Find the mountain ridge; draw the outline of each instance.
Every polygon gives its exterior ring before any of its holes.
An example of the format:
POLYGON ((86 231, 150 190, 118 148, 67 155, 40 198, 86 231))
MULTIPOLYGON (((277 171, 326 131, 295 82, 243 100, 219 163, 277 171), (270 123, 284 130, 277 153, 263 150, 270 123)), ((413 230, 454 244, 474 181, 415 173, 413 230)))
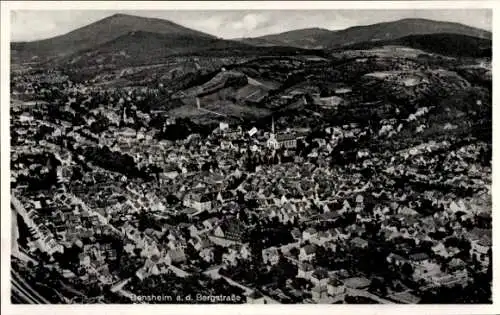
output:
POLYGON ((402 46, 422 50, 426 52, 455 57, 474 57, 478 58, 487 57, 491 57, 491 40, 487 39, 458 34, 444 33, 426 34, 411 35, 391 40, 363 42, 341 47, 337 50, 364 50, 383 47, 384 46, 402 46))
POLYGON ((310 35, 310 42, 314 42, 316 46, 324 49, 333 48, 369 41, 374 39, 381 40, 390 40, 411 35, 442 33, 453 33, 481 38, 491 39, 491 32, 481 29, 454 22, 445 22, 426 19, 409 18, 393 21, 355 26, 340 30, 327 30, 318 28, 318 33, 310 32, 316 28, 301 29, 251 38, 244 38, 239 40, 248 44, 263 45, 267 43, 272 46, 279 43, 302 48, 312 48, 302 44, 304 41, 303 35, 305 30, 310 35))
POLYGON ((215 39, 215 36, 188 28, 177 24, 170 21, 156 18, 148 18, 125 14, 114 14, 95 22, 58 36, 43 40, 26 42, 11 42, 11 49, 21 55, 25 54, 29 56, 31 52, 35 51, 40 57, 52 57, 67 56, 78 51, 92 48, 103 44, 133 31, 142 31, 161 34, 173 34, 194 36, 205 39, 206 38, 215 39))
POLYGON ((29 42, 11 42, 12 62, 38 61, 55 62, 82 57, 86 58, 85 54, 104 50, 106 55, 118 55, 123 49, 134 51, 130 58, 130 62, 137 58, 146 60, 148 52, 155 56, 148 59, 165 57, 172 54, 193 53, 199 53, 204 51, 229 49, 249 50, 259 52, 259 47, 266 47, 272 50, 275 47, 284 47, 313 50, 329 50, 374 41, 391 41, 411 35, 434 34, 442 33, 463 35, 480 38, 491 39, 491 32, 457 23, 436 21, 425 19, 404 19, 367 25, 355 26, 343 30, 333 31, 316 27, 289 31, 277 34, 272 34, 260 37, 236 40, 222 39, 206 33, 191 29, 167 20, 156 18, 149 18, 120 13, 107 17, 62 35, 47 39, 29 42), (145 38, 134 36, 134 31, 143 34, 145 38))

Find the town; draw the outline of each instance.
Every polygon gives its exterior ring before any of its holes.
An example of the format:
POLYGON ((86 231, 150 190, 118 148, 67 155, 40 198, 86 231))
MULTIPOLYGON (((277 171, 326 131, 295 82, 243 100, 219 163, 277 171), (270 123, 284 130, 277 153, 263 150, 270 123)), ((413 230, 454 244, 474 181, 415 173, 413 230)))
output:
MULTIPOLYGON (((38 283, 50 275, 53 296, 66 302, 79 302, 83 299, 103 299, 107 302, 125 301, 133 296, 167 291, 174 296, 185 296, 193 292, 210 295, 235 293, 246 303, 404 303, 432 302, 434 294, 446 294, 451 299, 460 297, 465 290, 472 290, 491 270, 491 176, 491 163, 482 158, 489 145, 469 139, 432 141, 390 154, 352 146, 338 157, 342 143, 355 142, 368 133, 384 138, 390 122, 377 131, 351 124, 312 131, 304 128, 277 130, 273 119, 267 129, 248 129, 221 121, 218 127, 205 134, 191 133, 185 139, 171 140, 158 138, 163 130, 149 129, 142 122, 152 120, 151 115, 134 108, 133 101, 148 97, 137 90, 121 96, 107 91, 88 92, 66 81, 58 92, 66 105, 55 109, 43 101, 14 104, 12 110, 12 197, 18 219, 20 245, 29 256, 28 265, 19 264, 16 271, 38 283), (74 104, 94 104, 96 98, 105 103, 83 115, 76 113, 74 104)), ((166 119, 162 128, 174 127, 177 122, 166 119)))
MULTIPOLYGON (((31 56, 31 42, 13 43, 10 85, 10 172, 12 243, 11 249, 12 303, 59 304, 113 304, 152 303, 193 304, 485 304, 492 303, 492 143, 491 56, 487 56, 488 37, 461 36, 453 39, 473 43, 448 47, 440 38, 451 34, 406 33, 378 47, 371 36, 345 35, 345 45, 352 45, 350 38, 368 38, 354 46, 324 47, 320 49, 258 45, 212 37, 163 20, 117 14, 63 36, 84 38, 67 40, 76 47, 36 47, 37 56, 31 56), (110 42, 85 43, 93 31, 110 42), (423 36, 419 46, 412 36, 423 36)), ((393 22, 396 29, 441 29, 442 22, 410 19, 393 22)), ((385 29, 386 23, 358 27, 362 31, 385 29)))

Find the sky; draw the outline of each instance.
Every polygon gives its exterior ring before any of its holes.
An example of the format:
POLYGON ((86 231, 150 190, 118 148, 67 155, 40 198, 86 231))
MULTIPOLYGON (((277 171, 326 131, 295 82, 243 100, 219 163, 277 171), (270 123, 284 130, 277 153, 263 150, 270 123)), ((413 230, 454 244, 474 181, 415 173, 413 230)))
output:
POLYGON ((442 21, 456 22, 492 31, 492 13, 491 9, 421 10, 352 10, 289 10, 285 11, 269 10, 209 11, 150 11, 136 10, 132 11, 118 10, 114 11, 68 10, 60 11, 20 10, 11 12, 11 41, 30 41, 48 38, 64 34, 116 13, 122 13, 140 16, 166 19, 178 24, 223 38, 254 37, 283 32, 296 29, 318 27, 333 30, 345 29, 352 26, 365 25, 407 18, 423 18, 442 21))

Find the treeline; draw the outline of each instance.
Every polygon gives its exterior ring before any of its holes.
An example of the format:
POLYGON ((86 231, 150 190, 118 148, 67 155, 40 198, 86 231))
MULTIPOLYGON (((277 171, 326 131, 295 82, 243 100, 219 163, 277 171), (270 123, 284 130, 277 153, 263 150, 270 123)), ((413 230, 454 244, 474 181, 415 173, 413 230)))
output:
POLYGON ((193 122, 188 118, 178 118, 175 120, 175 124, 167 125, 164 126, 163 130, 157 133, 157 138, 162 139, 173 141, 186 139, 190 134, 199 134, 205 136, 209 134, 215 127, 210 125, 200 125, 193 122))
POLYGON ((89 147, 85 149, 76 150, 88 160, 96 165, 105 169, 123 174, 130 177, 142 178, 146 180, 151 180, 152 176, 144 169, 139 169, 136 165, 133 158, 129 155, 111 151, 106 145, 102 148, 96 147, 89 147))
POLYGON ((61 164, 52 153, 44 153, 44 154, 22 155, 16 160, 11 162, 14 165, 18 164, 31 165, 36 165, 30 171, 28 175, 21 175, 17 177, 17 181, 12 186, 14 187, 20 184, 26 184, 29 191, 33 191, 49 189, 58 184, 57 171, 57 167, 61 164))

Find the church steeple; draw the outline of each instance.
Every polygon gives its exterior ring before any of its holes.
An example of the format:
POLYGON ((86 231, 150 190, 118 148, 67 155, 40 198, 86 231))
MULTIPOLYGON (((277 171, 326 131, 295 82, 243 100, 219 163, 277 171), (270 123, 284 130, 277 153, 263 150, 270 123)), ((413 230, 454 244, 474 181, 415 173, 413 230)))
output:
POLYGON ((267 142, 267 144, 268 148, 277 149, 279 145, 279 144, 276 139, 275 133, 274 118, 273 116, 272 118, 272 125, 271 127, 272 131, 267 142))

